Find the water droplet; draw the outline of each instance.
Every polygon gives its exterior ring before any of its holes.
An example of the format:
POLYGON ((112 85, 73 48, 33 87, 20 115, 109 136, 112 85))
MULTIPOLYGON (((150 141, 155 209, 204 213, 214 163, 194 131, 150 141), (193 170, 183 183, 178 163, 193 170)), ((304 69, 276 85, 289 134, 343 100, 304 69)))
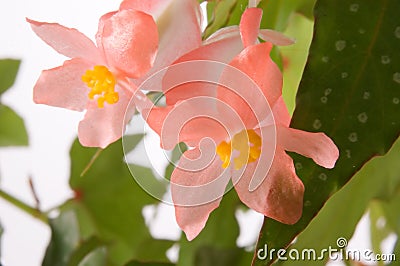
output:
POLYGON ((341 51, 345 49, 346 45, 346 41, 342 40, 340 40, 335 43, 336 49, 337 51, 341 51))
POLYGON ((384 228, 386 225, 386 221, 385 217, 382 216, 378 218, 376 222, 376 227, 380 230, 384 229, 384 228))
POLYGON ((381 63, 384 64, 389 64, 391 61, 390 57, 386 55, 382 55, 384 56, 381 56, 381 63))
POLYGON ((325 96, 322 96, 320 99, 322 103, 326 104, 328 100, 329 99, 325 96))
POLYGON ((332 92, 332 89, 331 88, 327 88, 324 93, 326 97, 327 96, 332 92))
POLYGON ((348 149, 346 149, 345 152, 346 153, 346 157, 350 159, 351 157, 351 151, 348 149))
POLYGON ((399 104, 400 103, 400 99, 398 98, 393 98, 392 102, 395 104, 399 104))
POLYGON ((321 128, 322 126, 322 124, 320 120, 318 119, 316 119, 313 124, 313 128, 317 130, 321 128))
POLYGON ((361 34, 363 34, 367 31, 365 29, 361 28, 357 31, 361 34))
POLYGON ((348 137, 349 141, 354 143, 355 142, 359 141, 358 140, 358 136, 356 132, 352 132, 348 137))
POLYGON ((349 8, 350 11, 353 12, 357 12, 359 9, 359 4, 351 4, 349 8))
POLYGON ((321 173, 318 178, 323 181, 326 181, 328 177, 327 176, 325 173, 321 173))
POLYGON ((342 72, 341 74, 341 78, 344 79, 348 77, 348 73, 346 72, 342 72))
POLYGON ((364 92, 363 97, 364 100, 368 100, 370 97, 370 92, 366 92, 368 91, 364 92))
POLYGON ((324 63, 328 63, 329 61, 329 57, 328 56, 324 56, 323 55, 322 60, 324 63))
POLYGON ((398 72, 397 72, 393 74, 393 81, 397 82, 395 83, 400 83, 400 73, 398 72))
POLYGON ((356 48, 357 46, 358 45, 354 44, 353 43, 352 48, 356 48))
POLYGON ((295 167, 298 171, 299 170, 303 169, 303 167, 301 163, 300 162, 296 162, 298 163, 295 163, 295 167))
POLYGON ((394 33, 396 38, 400 39, 400 26, 396 27, 396 28, 394 33))
POLYGON ((368 117, 366 113, 364 112, 362 113, 360 113, 357 117, 359 121, 359 122, 364 123, 366 123, 368 119, 368 117))
POLYGON ((312 205, 311 201, 307 200, 306 202, 305 200, 304 206, 307 207, 312 205))

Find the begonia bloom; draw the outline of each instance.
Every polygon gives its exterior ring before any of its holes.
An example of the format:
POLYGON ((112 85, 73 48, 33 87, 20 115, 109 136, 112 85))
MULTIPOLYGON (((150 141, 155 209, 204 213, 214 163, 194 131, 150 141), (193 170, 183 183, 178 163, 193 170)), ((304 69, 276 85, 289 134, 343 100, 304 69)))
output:
POLYGON ((36 34, 59 53, 71 58, 59 67, 43 71, 34 88, 34 102, 79 111, 86 111, 84 119, 79 123, 78 136, 82 145, 87 146, 104 148, 121 137, 126 123, 134 112, 134 107, 127 109, 129 103, 132 99, 139 111, 147 105, 144 95, 138 88, 149 75, 170 64, 183 54, 201 45, 201 38, 198 1, 192 0, 153 0, 149 1, 135 0, 127 0, 122 2, 119 11, 107 13, 100 18, 96 40, 96 45, 88 38, 77 30, 65 27, 55 23, 40 22, 27 19, 36 34), (185 11, 186 15, 176 19, 172 14, 185 11), (176 27, 179 22, 184 24, 180 28, 176 27), (188 39, 188 32, 192 33, 188 39))
MULTIPOLYGON (((215 39, 177 60, 177 64, 199 60, 212 60, 224 63, 228 60, 227 71, 222 71, 220 78, 222 84, 238 85, 238 89, 199 82, 181 84, 173 88, 167 87, 165 92, 167 107, 156 107, 144 113, 147 123, 160 135, 162 147, 169 148, 181 141, 187 143, 191 148, 183 154, 171 177, 171 191, 174 204, 177 223, 186 234, 189 241, 195 238, 204 227, 211 212, 218 207, 230 179, 242 202, 252 209, 264 215, 286 224, 295 224, 301 216, 303 204, 304 185, 296 174, 291 157, 285 151, 292 151, 311 158, 318 164, 327 168, 333 168, 340 153, 332 140, 323 133, 313 133, 289 128, 291 118, 282 97, 282 73, 269 56, 272 46, 271 42, 259 43, 257 39, 261 9, 249 8, 243 14, 240 26, 240 45, 234 28, 225 29, 221 36, 213 35, 215 39), (229 69, 235 69, 254 82, 256 87, 241 79, 235 72, 229 69), (179 128, 179 136, 171 136, 174 127, 179 128), (264 158, 272 158, 270 162, 264 158), (237 52, 232 58, 232 52, 237 52)), ((199 72, 208 70, 194 69, 199 72)))

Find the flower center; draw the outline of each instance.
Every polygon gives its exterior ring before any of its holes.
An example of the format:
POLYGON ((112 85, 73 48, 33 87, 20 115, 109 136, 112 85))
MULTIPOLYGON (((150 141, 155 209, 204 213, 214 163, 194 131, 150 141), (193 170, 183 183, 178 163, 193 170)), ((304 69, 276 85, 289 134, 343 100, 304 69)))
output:
POLYGON ((254 130, 250 129, 251 130, 243 130, 235 135, 230 142, 222 141, 216 148, 216 152, 219 156, 223 163, 221 167, 226 168, 230 165, 232 150, 238 150, 239 154, 234 160, 234 166, 237 171, 239 169, 248 163, 256 161, 260 157, 261 151, 261 138, 254 130))
POLYGON ((107 102, 109 104, 114 104, 118 102, 119 98, 118 92, 115 91, 116 80, 114 76, 107 67, 100 65, 96 65, 93 70, 89 69, 82 77, 82 81, 84 81, 91 90, 88 95, 89 99, 93 100, 96 97, 99 109, 104 107, 104 102, 107 102))

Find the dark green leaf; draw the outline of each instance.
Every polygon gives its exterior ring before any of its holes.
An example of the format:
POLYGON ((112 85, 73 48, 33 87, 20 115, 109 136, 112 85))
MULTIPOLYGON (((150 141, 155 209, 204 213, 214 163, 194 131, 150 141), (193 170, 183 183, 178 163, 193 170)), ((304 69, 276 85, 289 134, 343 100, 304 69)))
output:
POLYGON ((82 261, 80 261, 79 266, 108 266, 107 263, 107 249, 104 247, 100 247, 90 252, 89 254, 84 257, 82 261))
POLYGON ((252 253, 247 252, 243 249, 237 248, 217 248, 213 246, 202 246, 197 250, 195 260, 195 264, 193 265, 200 266, 212 266, 216 265, 221 266, 233 266, 248 265, 252 257, 252 253))
MULTIPOLYGON (((341 154, 336 166, 333 170, 326 170, 314 164, 311 160, 297 155, 293 155, 297 168, 297 172, 306 186, 303 215, 300 221, 293 226, 285 225, 269 219, 265 220, 259 239, 259 247, 267 243, 272 248, 286 247, 298 233, 302 231, 322 207, 328 198, 339 189, 373 156, 386 153, 400 132, 400 54, 398 50, 400 43, 399 24, 396 13, 400 8, 400 2, 396 0, 372 1, 335 1, 321 0, 317 2, 315 13, 316 20, 314 38, 311 45, 309 57, 297 97, 297 103, 292 122, 292 127, 310 131, 322 131, 332 138, 338 146, 341 154)), ((256 261, 255 265, 265 265, 271 261, 256 261)))
POLYGON ((13 110, 8 107, 3 105, 0 102, 0 125, 1 123, 0 132, 0 146, 23 146, 28 145, 28 138, 27 133, 25 129, 24 122, 21 117, 18 116, 13 110))
POLYGON ((132 261, 128 263, 123 266, 171 266, 176 265, 171 263, 166 263, 150 262, 144 262, 136 261, 132 261))
POLYGON ((64 266, 68 265, 69 258, 74 249, 78 246, 80 238, 79 235, 79 228, 75 212, 71 210, 61 213, 56 219, 50 220, 51 233, 51 238, 49 246, 47 248, 43 262, 42 266, 64 266))
POLYGON ((13 85, 19 69, 20 64, 21 60, 7 59, 4 59, 0 60, 0 95, 13 85))
MULTIPOLYGON (((398 140, 389 152, 384 157, 376 157, 369 162, 351 179, 349 183, 336 193, 330 199, 302 233, 297 238, 296 243, 290 246, 291 249, 301 250, 313 248, 318 254, 324 249, 330 247, 337 248, 336 242, 338 238, 343 237, 349 241, 360 219, 366 211, 371 201, 377 204, 377 199, 383 200, 390 199, 393 203, 398 198, 394 198, 397 190, 400 186, 400 164, 398 163, 400 159, 400 140, 398 140), (318 235, 318 241, 315 240, 318 235)), ((288 260, 280 264, 287 266, 291 265, 296 266, 300 262, 288 260)), ((321 261, 308 261, 306 265, 315 266, 321 265, 321 261)), ((398 209, 392 209, 391 213, 398 214, 398 209)), ((388 225, 390 219, 387 217, 388 225)))
MULTIPOLYGON (((142 255, 140 252, 144 244, 151 248, 151 237, 145 224, 142 214, 142 208, 147 205, 156 203, 156 200, 142 190, 140 186, 135 182, 123 160, 122 144, 121 141, 112 144, 99 155, 95 162, 83 178, 79 176, 98 149, 91 148, 84 148, 76 141, 71 150, 71 156, 72 164, 70 184, 76 195, 76 203, 81 207, 81 214, 91 219, 88 224, 92 223, 92 235, 94 232, 100 240, 108 243, 108 255, 109 263, 113 265, 121 265, 132 259, 142 259, 142 255)), ((158 249, 154 252, 152 258, 161 261, 167 261, 165 253, 168 248, 166 246, 164 250, 158 249)), ((154 179, 150 171, 143 171, 144 178, 154 179)))
POLYGON ((134 149, 139 142, 143 139, 144 135, 145 134, 136 134, 134 135, 125 135, 123 138, 124 152, 127 153, 128 153, 134 149))

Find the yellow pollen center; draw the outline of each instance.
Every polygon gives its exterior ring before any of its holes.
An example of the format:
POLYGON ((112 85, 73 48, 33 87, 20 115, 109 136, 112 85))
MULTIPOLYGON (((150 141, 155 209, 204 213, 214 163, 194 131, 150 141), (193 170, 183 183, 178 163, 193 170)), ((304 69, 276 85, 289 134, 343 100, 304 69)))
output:
POLYGON ((237 170, 241 168, 248 163, 256 161, 260 157, 261 151, 261 138, 254 130, 250 129, 251 130, 243 130, 235 135, 230 142, 222 141, 216 148, 216 152, 219 156, 222 161, 222 167, 226 168, 230 165, 232 150, 238 150, 239 154, 234 160, 234 168, 237 170))
POLYGON ((119 98, 118 92, 115 91, 116 80, 114 76, 107 67, 100 65, 96 65, 93 70, 89 69, 85 73, 82 77, 82 81, 84 81, 91 90, 88 95, 89 99, 93 100, 96 97, 99 109, 104 107, 104 102, 107 102, 109 104, 114 104, 118 102, 119 98))

